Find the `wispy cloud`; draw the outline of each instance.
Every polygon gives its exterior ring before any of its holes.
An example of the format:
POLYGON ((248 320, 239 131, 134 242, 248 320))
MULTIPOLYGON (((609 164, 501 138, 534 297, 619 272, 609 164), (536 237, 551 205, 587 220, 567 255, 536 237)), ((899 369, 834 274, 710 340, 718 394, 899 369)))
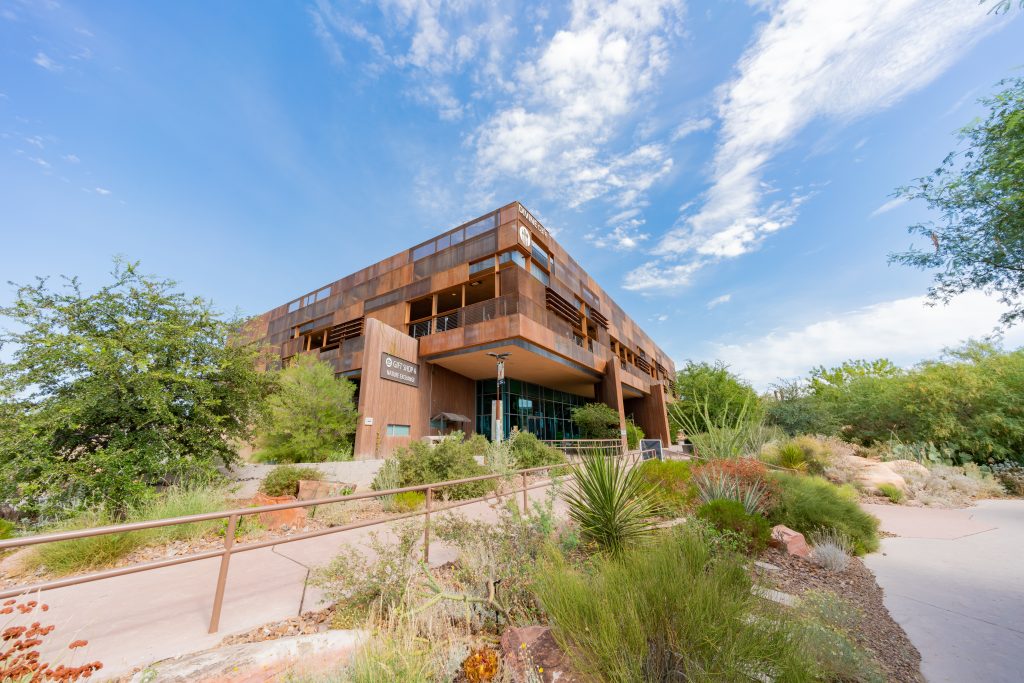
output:
POLYGON ((668 66, 668 39, 678 28, 681 0, 597 0, 574 2, 568 25, 554 34, 535 59, 520 64, 513 79, 511 105, 499 109, 479 127, 473 140, 479 173, 486 182, 502 177, 522 178, 534 185, 565 197, 568 206, 576 206, 608 194, 619 207, 629 207, 672 168, 672 160, 663 144, 646 144, 621 152, 610 151, 608 144, 637 109, 640 99, 654 88, 668 66))
POLYGON ((47 169, 51 167, 51 164, 47 161, 41 158, 35 157, 29 157, 29 160, 41 167, 47 169))
POLYGON ((704 117, 697 119, 692 119, 685 121, 675 129, 672 135, 672 141, 678 141, 694 133, 709 129, 714 123, 712 119, 708 117, 704 117))
POLYGON ((112 194, 111 190, 101 187, 95 187, 94 192, 102 196, 108 196, 112 194))
POLYGON ((67 154, 62 157, 67 162, 76 164, 80 162, 80 158, 74 154, 67 154))
MULTIPOLYGON (((713 346, 713 357, 727 362, 733 370, 763 389, 779 379, 790 379, 803 375, 813 366, 838 364, 848 359, 872 359, 885 357, 905 366, 939 354, 943 348, 956 345, 969 338, 980 338, 991 334, 1004 308, 997 298, 976 291, 955 298, 948 306, 931 306, 925 297, 912 297, 883 302, 823 319, 792 329, 776 331, 739 343, 717 344, 713 346)), ((1024 343, 1024 325, 1008 332, 1005 341, 1009 345, 1024 343)))
POLYGON ((42 68, 52 72, 58 72, 63 70, 63 66, 43 52, 38 52, 33 60, 34 63, 42 68))
POLYGON ((873 218, 893 210, 901 206, 909 201, 909 199, 905 197, 896 197, 884 203, 874 210, 868 217, 873 218))
POLYGON ((737 76, 723 87, 717 113, 720 123, 717 147, 711 167, 711 185, 697 211, 680 216, 678 223, 661 239, 655 251, 670 258, 643 266, 644 275, 626 277, 633 286, 666 289, 680 285, 679 267, 671 261, 698 263, 736 257, 754 250, 766 237, 794 223, 804 194, 783 192, 780 198, 765 178, 767 165, 804 127, 817 118, 843 122, 886 108, 941 74, 969 47, 996 24, 984 8, 969 0, 862 0, 858 2, 821 2, 817 0, 782 0, 769 5, 770 17, 737 65, 737 76), (650 276, 653 267, 664 271, 661 278, 650 276))
POLYGON ((731 301, 732 295, 729 293, 727 293, 714 298, 707 303, 707 309, 711 310, 723 304, 727 303, 731 301))

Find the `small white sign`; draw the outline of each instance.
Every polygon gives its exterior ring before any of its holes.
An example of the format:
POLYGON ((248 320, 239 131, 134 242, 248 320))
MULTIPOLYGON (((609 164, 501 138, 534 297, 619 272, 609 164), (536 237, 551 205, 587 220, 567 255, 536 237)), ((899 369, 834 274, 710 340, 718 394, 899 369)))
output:
POLYGON ((367 426, 372 426, 374 423, 374 418, 372 417, 365 417, 364 420, 364 425, 367 426))

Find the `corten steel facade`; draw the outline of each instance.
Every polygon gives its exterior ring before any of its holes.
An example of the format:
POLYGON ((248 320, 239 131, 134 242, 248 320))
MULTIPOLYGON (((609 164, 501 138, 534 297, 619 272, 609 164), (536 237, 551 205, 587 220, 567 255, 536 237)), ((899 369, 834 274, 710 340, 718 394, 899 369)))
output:
POLYGON ((622 429, 631 415, 649 437, 671 442, 665 408, 675 370, 671 360, 565 251, 524 206, 515 202, 265 313, 253 321, 251 331, 286 362, 298 354, 311 354, 333 365, 337 373, 358 382, 359 423, 354 444, 356 458, 381 457, 410 441, 456 428, 492 436, 494 401, 498 399, 495 359, 489 353, 510 353, 505 363, 506 380, 501 390, 504 435, 514 426, 548 440, 578 437, 568 416, 574 406, 599 400, 618 410, 622 429), (467 423, 456 420, 435 421, 441 414, 466 417, 467 423))

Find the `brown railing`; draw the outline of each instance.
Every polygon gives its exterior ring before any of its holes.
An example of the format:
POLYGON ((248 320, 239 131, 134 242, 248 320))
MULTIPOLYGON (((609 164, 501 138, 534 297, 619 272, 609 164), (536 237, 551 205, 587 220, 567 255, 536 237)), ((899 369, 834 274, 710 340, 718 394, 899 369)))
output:
MULTIPOLYGON (((218 630, 230 560, 233 554, 265 548, 424 515, 424 560, 429 561, 430 515, 490 499, 498 500, 522 492, 523 513, 528 511, 527 491, 551 486, 553 479, 531 484, 527 481, 529 475, 548 471, 561 465, 547 465, 503 474, 494 474, 380 491, 373 491, 306 501, 299 501, 125 524, 0 540, 0 550, 64 541, 96 536, 222 519, 228 520, 222 549, 208 551, 124 567, 0 591, 0 600, 20 595, 70 586, 217 557, 221 559, 212 610, 209 632, 214 633, 218 630), (423 510, 352 523, 259 542, 235 545, 235 532, 240 518, 247 515, 381 497, 400 493, 421 491, 425 493, 425 506, 423 510), (521 477, 521 487, 505 491, 496 491, 477 498, 448 502, 442 507, 434 508, 434 491, 459 484, 500 479, 510 480, 516 476, 521 477)), ((622 455, 621 442, 609 439, 619 444, 619 451, 603 450, 608 455, 622 455)))
POLYGON ((409 324, 409 335, 415 338, 459 328, 493 319, 499 317, 518 313, 518 297, 515 293, 502 296, 482 301, 420 321, 409 324))
POLYGON ((543 443, 556 448, 570 457, 579 457, 583 455, 597 454, 606 455, 618 455, 622 453, 622 439, 570 439, 544 440, 543 443))

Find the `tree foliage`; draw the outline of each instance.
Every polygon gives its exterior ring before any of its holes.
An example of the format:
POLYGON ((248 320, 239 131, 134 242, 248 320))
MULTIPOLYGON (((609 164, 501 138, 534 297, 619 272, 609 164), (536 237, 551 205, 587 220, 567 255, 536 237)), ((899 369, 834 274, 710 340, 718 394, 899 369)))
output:
POLYGON ((344 378, 336 378, 333 367, 311 356, 304 356, 278 374, 278 390, 269 398, 266 423, 261 430, 260 440, 264 450, 261 458, 281 462, 321 462, 329 460, 351 459, 353 439, 359 414, 354 402, 355 384, 344 378))
POLYGON ((970 289, 996 293, 1008 308, 1001 318, 1001 324, 1008 326, 1024 318, 1024 153, 1024 77, 999 82, 1003 90, 981 102, 989 108, 988 117, 963 128, 959 135, 963 148, 948 155, 934 172, 897 191, 897 197, 923 200, 939 218, 910 226, 907 231, 927 238, 931 244, 923 249, 913 246, 908 251, 890 254, 890 261, 923 269, 938 269, 928 295, 936 301, 946 302, 970 289))
POLYGON ((611 439, 620 437, 620 420, 619 415, 615 410, 603 403, 589 403, 584 405, 573 408, 571 414, 571 419, 580 429, 581 438, 588 439, 611 439))
POLYGON ((77 278, 65 278, 63 287, 52 290, 46 278, 17 287, 14 303, 0 309, 0 313, 12 326, 0 333, 0 345, 11 348, 9 360, 0 363, 0 500, 25 515, 61 516, 77 509, 101 507, 118 516, 150 495, 155 484, 215 477, 217 464, 229 464, 237 457, 231 441, 248 437, 271 381, 254 367, 258 352, 254 345, 227 342, 238 326, 221 318, 206 301, 180 293, 175 282, 141 274, 136 264, 116 260, 110 283, 88 294, 77 278))
POLYGON ((739 419, 742 413, 749 417, 759 416, 762 409, 759 397, 751 386, 729 370, 727 365, 718 360, 714 363, 688 361, 677 373, 676 386, 676 401, 669 413, 672 431, 686 430, 688 425, 699 424, 707 417, 714 424, 724 423, 733 424, 739 419))

